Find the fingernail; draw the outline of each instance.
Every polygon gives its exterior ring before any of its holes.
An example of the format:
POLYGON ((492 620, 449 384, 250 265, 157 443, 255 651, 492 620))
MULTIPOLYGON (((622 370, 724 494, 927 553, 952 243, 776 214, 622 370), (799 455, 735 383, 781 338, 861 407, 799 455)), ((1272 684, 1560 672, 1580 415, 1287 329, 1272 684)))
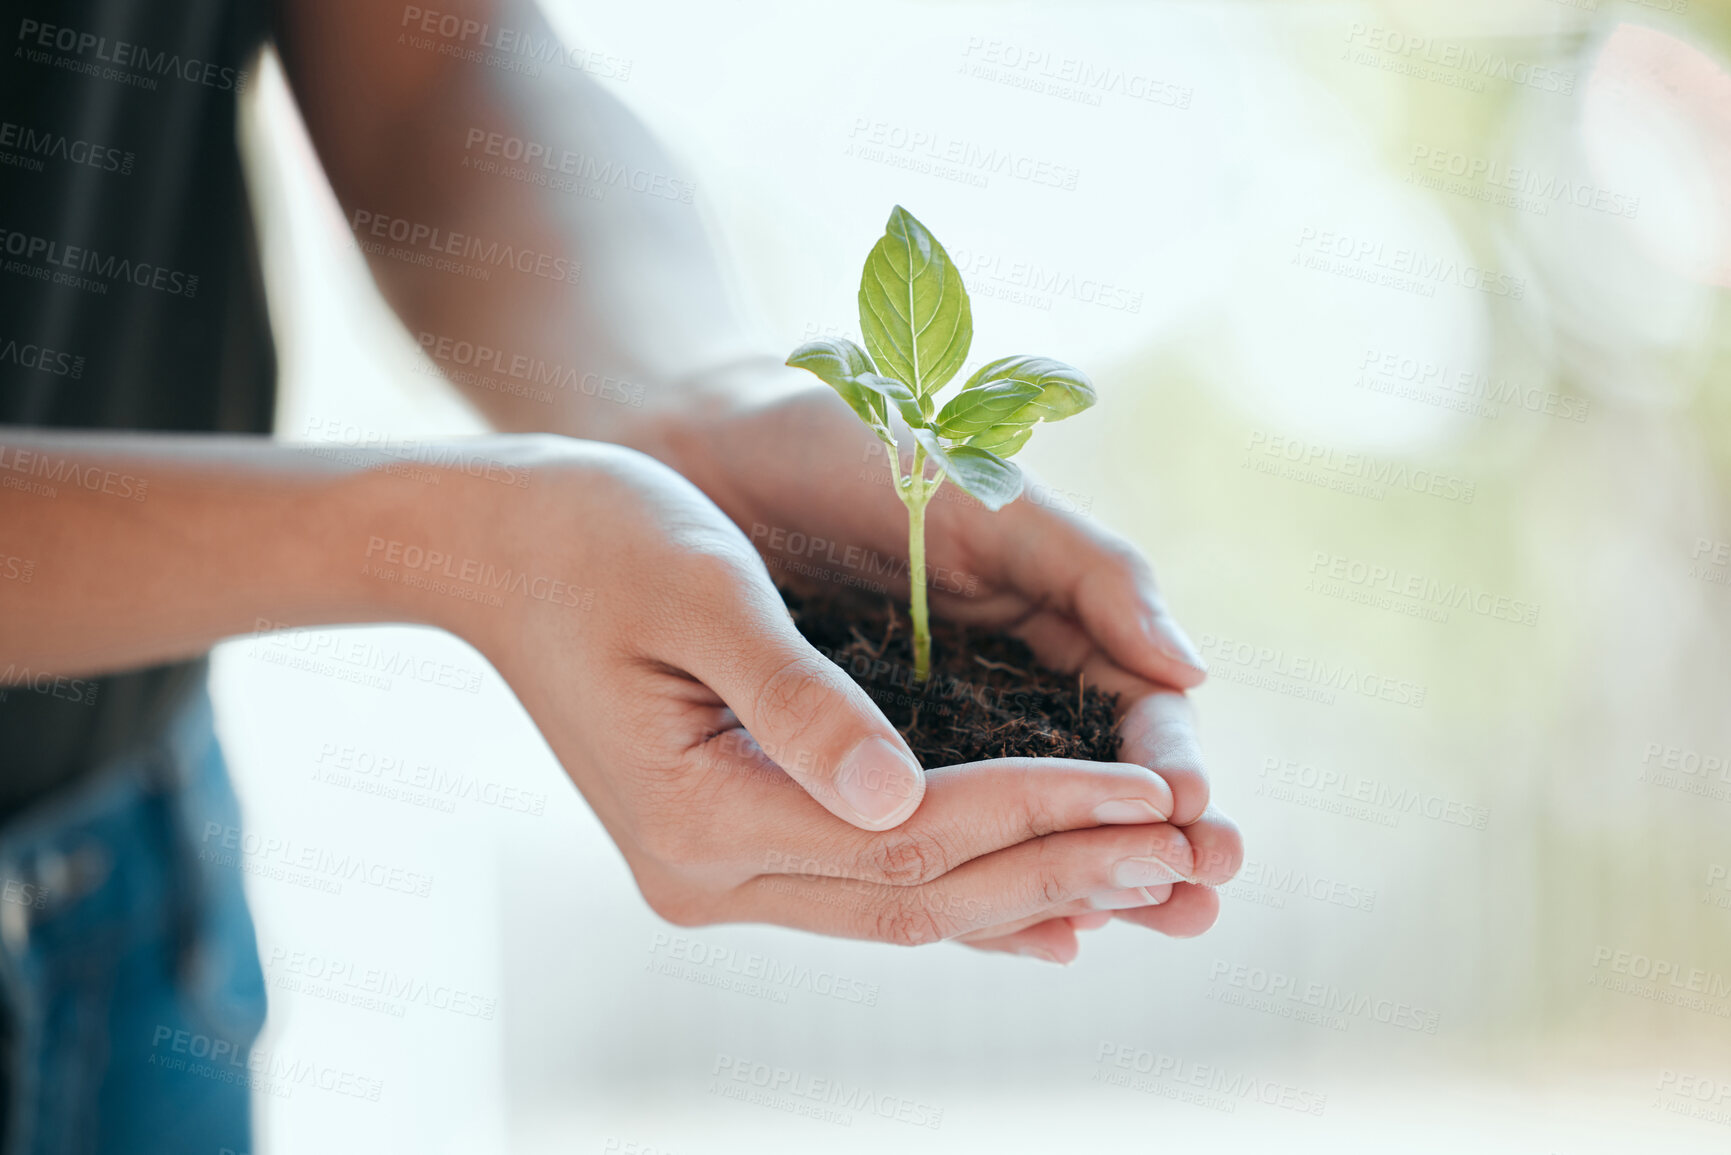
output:
POLYGON ((1160 812, 1152 803, 1142 799, 1115 799, 1100 804, 1092 811, 1096 824, 1140 824, 1166 821, 1169 816, 1160 812))
POLYGON ((843 759, 836 784, 840 797, 865 822, 875 826, 892 826, 908 815, 919 804, 922 775, 918 766, 902 751, 882 737, 873 736, 863 740, 843 759))
POLYGON ((1090 906, 1097 910, 1111 911, 1160 905, 1170 898, 1171 888, 1168 884, 1151 887, 1136 887, 1105 892, 1091 896, 1087 900, 1090 906))
POLYGON ((1110 877, 1114 885, 1121 888, 1149 887, 1183 881, 1183 876, 1165 862, 1155 858, 1130 858, 1121 861, 1114 866, 1110 877))
POLYGON ((1056 956, 1042 948, 1033 946, 1023 946, 1016 949, 1016 953, 1021 956, 1033 958, 1060 965, 1065 965, 1056 956))
POLYGON ((1173 659, 1207 673, 1207 665, 1192 641, 1173 618, 1165 613, 1157 613, 1149 620, 1147 631, 1154 645, 1173 659))

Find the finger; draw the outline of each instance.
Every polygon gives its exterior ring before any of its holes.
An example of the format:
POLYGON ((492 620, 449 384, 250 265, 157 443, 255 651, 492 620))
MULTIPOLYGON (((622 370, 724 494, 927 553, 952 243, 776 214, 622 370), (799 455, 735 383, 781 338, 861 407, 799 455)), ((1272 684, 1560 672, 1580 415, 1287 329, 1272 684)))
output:
POLYGON ((1154 886, 1117 889, 1097 894, 1036 913, 1022 919, 956 936, 958 941, 969 942, 981 941, 1018 931, 1046 920, 1059 917, 1097 919, 1102 926, 1118 910, 1160 905, 1170 898, 1172 883, 1154 886))
POLYGON ((1051 668, 1079 673, 1086 684, 1118 697, 1119 724, 1117 758, 1149 767, 1172 786, 1174 793, 1174 822, 1181 825, 1194 821, 1208 806, 1210 790, 1190 699, 1183 692, 1160 686, 1121 668, 1072 622, 1057 613, 1043 612, 1025 620, 1015 630, 1051 668))
POLYGON ((1116 912, 1114 917, 1172 937, 1187 938, 1202 934, 1215 923, 1219 912, 1219 894, 1210 887, 1179 883, 1173 887, 1172 897, 1159 907, 1127 909, 1116 912))
POLYGON ((1139 765, 1063 759, 1001 759, 934 769, 928 773, 925 798, 916 814, 893 831, 869 832, 841 826, 812 804, 790 806, 763 777, 737 779, 738 789, 715 793, 724 810, 711 816, 713 822, 743 837, 739 841, 765 852, 757 871, 843 877, 894 886, 913 886, 932 882, 972 860, 1051 833, 1099 826, 1161 823, 1174 805, 1170 790, 1160 776, 1139 765))
POLYGON ((1182 827, 1192 847, 1194 867, 1189 881, 1207 886, 1220 886, 1231 880, 1242 867, 1244 854, 1242 836, 1236 824, 1217 808, 1211 807, 1194 822, 1182 827))
POLYGON ((1211 794, 1196 729, 1194 711, 1186 695, 1169 690, 1155 690, 1126 704, 1120 726, 1120 759, 1152 768, 1173 790, 1175 808, 1171 819, 1181 826, 1195 821, 1207 808, 1211 794))
POLYGON ((1013 503, 997 514, 988 540, 973 527, 973 550, 998 554, 1012 583, 1032 602, 1054 605, 1071 616, 1124 667, 1159 683, 1187 689, 1203 682, 1207 670, 1199 652, 1170 613, 1147 560, 1125 539, 1078 517, 1024 500, 1013 503))
POLYGON ((755 567, 724 563, 691 584, 697 617, 704 623, 702 640, 687 646, 681 667, 720 696, 768 757, 832 814, 864 830, 884 830, 902 823, 919 805, 925 788, 924 776, 907 745, 859 685, 805 641, 794 626, 778 594, 754 556, 755 567))
POLYGON ((1068 966, 1079 954, 1080 946, 1072 920, 1058 918, 1045 920, 1011 934, 977 941, 967 941, 964 945, 983 951, 1008 953, 1068 966))
POLYGON ((1080 915, 1070 916, 1068 920, 1073 928, 1078 931, 1090 931, 1100 929, 1112 921, 1112 912, 1101 911, 1080 915))
POLYGON ((843 878, 817 878, 801 875, 761 875, 736 888, 730 900, 747 920, 768 921, 834 935, 907 945, 928 943, 1022 920, 1104 892, 1169 884, 1190 874, 1193 852, 1183 831, 1169 824, 1155 823, 1062 832, 1026 842, 967 863, 934 882, 912 887, 895 887, 843 878))

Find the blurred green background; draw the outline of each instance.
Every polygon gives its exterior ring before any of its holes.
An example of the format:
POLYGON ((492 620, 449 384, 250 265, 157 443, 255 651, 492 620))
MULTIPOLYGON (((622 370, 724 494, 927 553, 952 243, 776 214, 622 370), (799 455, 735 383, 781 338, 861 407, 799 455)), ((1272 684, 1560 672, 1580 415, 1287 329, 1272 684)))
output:
MULTIPOLYGON (((1731 1147, 1731 329, 1731 6, 1697 0, 1202 4, 560 3, 548 9, 571 40, 631 64, 607 81, 680 154, 771 349, 854 328, 855 271, 894 202, 925 220, 961 265, 974 300, 977 361, 1024 348, 1085 366, 1101 388, 1098 410, 1045 432, 1025 453, 1053 502, 1084 510, 1140 543, 1214 672, 1197 696, 1220 806, 1243 826, 1250 862, 1208 937, 1176 944, 1120 924, 1092 935, 1068 971, 945 948, 908 953, 760 928, 705 929, 674 945, 506 692, 490 685, 479 713, 408 692, 381 703, 224 654, 224 722, 250 809, 332 837, 379 837, 463 880, 463 904, 393 914, 395 933, 502 998, 501 1018, 462 1037, 402 1031, 287 997, 274 1004, 273 1038, 311 1048, 335 1030, 393 1082, 387 1104, 267 1103, 267 1140, 290 1150, 335 1135, 389 1145, 409 1127, 432 1149, 562 1151, 1136 1149, 1199 1141, 1223 1150, 1723 1151, 1731 1147), (429 751, 550 795, 544 820, 437 827, 417 815, 332 809, 299 784, 311 739, 246 700, 290 695, 337 732, 429 751), (937 1130, 857 1111, 846 1127, 726 1098, 714 1077, 722 1059, 765 1063, 942 1108, 937 1130), (722 950, 859 978, 882 996, 863 1008, 792 986, 756 996, 725 988, 722 950)), ((275 307, 287 328, 284 435, 333 419, 401 435, 472 430, 367 286, 280 89, 267 77, 252 114, 275 307)), ((390 955, 386 930, 262 888, 255 897, 266 938, 390 955)))

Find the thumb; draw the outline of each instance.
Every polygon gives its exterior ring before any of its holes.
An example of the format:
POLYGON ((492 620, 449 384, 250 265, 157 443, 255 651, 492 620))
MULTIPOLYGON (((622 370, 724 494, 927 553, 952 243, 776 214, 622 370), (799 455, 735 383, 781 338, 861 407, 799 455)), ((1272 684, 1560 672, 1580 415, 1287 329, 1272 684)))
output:
POLYGON ((719 637, 685 668, 722 698, 763 751, 818 802, 842 819, 865 830, 880 831, 899 825, 917 809, 925 789, 924 773, 904 740, 859 685, 806 641, 796 629, 778 593, 765 576, 706 591, 707 621, 719 637))

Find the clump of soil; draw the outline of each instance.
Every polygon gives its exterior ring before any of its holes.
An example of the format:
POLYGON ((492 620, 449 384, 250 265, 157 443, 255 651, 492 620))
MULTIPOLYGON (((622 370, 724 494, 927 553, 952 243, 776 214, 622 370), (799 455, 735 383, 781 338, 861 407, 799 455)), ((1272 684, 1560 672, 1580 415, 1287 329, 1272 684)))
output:
POLYGON ((923 685, 914 680, 911 620, 903 607, 890 601, 828 591, 797 591, 783 588, 782 595, 797 626, 805 638, 861 685, 903 735, 923 766, 934 767, 1001 757, 1060 757, 1106 761, 1116 760, 1119 741, 1115 716, 1116 696, 1087 685, 1081 677, 1040 667, 1026 644, 1007 635, 974 631, 955 623, 933 619, 932 673, 923 685))

